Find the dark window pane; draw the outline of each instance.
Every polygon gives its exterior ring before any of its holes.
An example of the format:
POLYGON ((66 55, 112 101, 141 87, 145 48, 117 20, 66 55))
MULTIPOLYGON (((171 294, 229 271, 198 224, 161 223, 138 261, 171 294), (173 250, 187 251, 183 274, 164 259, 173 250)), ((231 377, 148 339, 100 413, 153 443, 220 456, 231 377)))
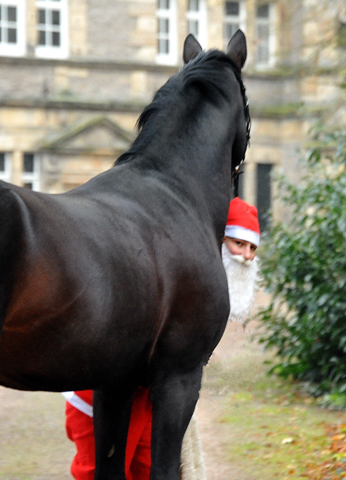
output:
POLYGON ((5 155, 4 153, 0 153, 0 171, 3 172, 5 171, 5 155))
POLYGON ((239 28, 239 23, 227 23, 225 26, 225 36, 226 40, 229 40, 233 35, 239 28))
POLYGON ((2 40, 2 28, 0 28, 0 43, 2 40))
POLYGON ((34 155, 30 153, 24 153, 23 166, 23 171, 27 173, 33 173, 34 171, 34 155))
POLYGON ((256 52, 256 61, 260 63, 268 63, 269 61, 269 26, 267 25, 258 25, 256 29, 257 39, 258 40, 256 52))
POLYGON ((55 46, 60 46, 60 32, 53 32, 52 35, 52 45, 55 46))
POLYGON ((226 2, 225 7, 226 11, 226 15, 230 15, 237 16, 239 15, 239 6, 240 8, 239 2, 226 2))
POLYGON ((2 18, 2 7, 0 4, 0 21, 2 18))
POLYGON ((26 182, 25 184, 24 182, 24 187, 29 189, 32 190, 33 188, 33 184, 30 182, 26 182))
POLYGON ((158 29, 161 34, 168 34, 169 32, 169 21, 168 19, 160 18, 159 21, 159 29, 158 29))
POLYGON ((38 32, 38 45, 46 45, 46 32, 41 30, 39 31, 38 32))
POLYGON ((58 11, 53 10, 52 13, 52 25, 58 25, 59 27, 60 23, 60 12, 58 11))
POLYGON ((38 23, 44 25, 46 22, 46 11, 42 9, 39 9, 38 12, 38 23))
POLYGON ((168 40, 160 39, 158 41, 158 52, 162 54, 168 54, 169 52, 169 42, 168 40))
POLYGON ((258 6, 257 9, 257 17, 260 18, 269 18, 269 4, 263 4, 265 5, 258 6))
POLYGON ((199 0, 189 0, 188 10, 191 11, 195 11, 195 12, 199 11, 199 0))
POLYGON ((261 40, 268 40, 270 31, 269 30, 269 25, 265 24, 263 25, 259 24, 257 27, 256 31, 258 39, 261 40))
POLYGON ((9 21, 16 22, 17 20, 17 8, 15 7, 8 7, 7 10, 7 20, 9 21))
POLYGON ((13 28, 9 28, 7 33, 8 35, 8 43, 12 43, 13 44, 17 43, 17 30, 13 28))
POLYGON ((256 51, 256 62, 260 64, 268 64, 269 62, 269 49, 267 45, 259 45, 256 51))
POLYGON ((199 34, 199 25, 198 21, 194 20, 190 20, 188 23, 188 33, 191 33, 198 37, 199 34))
POLYGON ((257 164, 257 202, 258 214, 260 226, 261 231, 267 230, 270 226, 267 218, 268 211, 271 207, 271 176, 272 164, 257 164))
POLYGON ((168 10, 169 8, 169 0, 159 0, 158 3, 158 8, 161 9, 168 10))

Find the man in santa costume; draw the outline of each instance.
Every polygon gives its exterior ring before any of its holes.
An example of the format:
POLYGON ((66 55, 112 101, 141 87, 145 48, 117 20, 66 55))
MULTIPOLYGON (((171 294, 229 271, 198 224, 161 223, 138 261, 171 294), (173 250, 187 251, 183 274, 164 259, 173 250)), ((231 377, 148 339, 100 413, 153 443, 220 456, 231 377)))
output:
POLYGON ((260 241, 260 231, 257 208, 236 197, 231 201, 225 231, 225 235, 222 247, 222 258, 227 277, 231 307, 230 312, 229 320, 239 321, 245 324, 251 309, 254 299, 255 292, 258 286, 259 276, 259 261, 255 254, 260 241))
MULTIPOLYGON (((245 324, 254 296, 257 285, 259 268, 256 253, 260 238, 260 231, 257 213, 257 209, 237 197, 231 200, 222 248, 222 258, 227 277, 231 306, 229 320, 241 321, 245 324)), ((95 447, 93 421, 92 398, 93 392, 89 390, 74 392, 62 392, 66 400, 66 429, 69 439, 76 443, 77 452, 71 466, 71 473, 76 480, 93 480, 95 469, 95 447)), ((134 397, 131 414, 125 458, 125 468, 126 480, 150 480, 152 407, 148 388, 139 387, 134 397)), ((182 449, 181 470, 181 480, 205 480, 205 471, 202 452, 195 417, 193 416, 185 436, 182 449)))
MULTIPOLYGON (((66 400, 66 430, 68 438, 75 443, 77 451, 71 465, 71 474, 77 480, 94 480, 95 466, 95 445, 93 419, 93 410, 92 406, 93 396, 93 390, 84 390, 86 391, 67 392, 62 393, 66 400)), ((125 457, 125 468, 126 480, 150 480, 151 455, 150 451, 151 445, 151 432, 152 406, 149 396, 149 388, 139 387, 134 396, 131 413, 125 457)))

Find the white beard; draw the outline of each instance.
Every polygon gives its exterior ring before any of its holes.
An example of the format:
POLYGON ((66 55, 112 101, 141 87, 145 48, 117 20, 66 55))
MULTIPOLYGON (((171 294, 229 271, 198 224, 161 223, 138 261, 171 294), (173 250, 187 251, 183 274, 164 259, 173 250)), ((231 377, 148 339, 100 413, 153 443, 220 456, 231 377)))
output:
POLYGON ((259 275, 259 261, 257 257, 252 260, 245 260, 241 255, 232 255, 224 244, 222 244, 222 259, 227 277, 229 293, 231 308, 229 318, 230 321, 237 321, 246 324, 254 298, 256 289, 258 289, 259 275))

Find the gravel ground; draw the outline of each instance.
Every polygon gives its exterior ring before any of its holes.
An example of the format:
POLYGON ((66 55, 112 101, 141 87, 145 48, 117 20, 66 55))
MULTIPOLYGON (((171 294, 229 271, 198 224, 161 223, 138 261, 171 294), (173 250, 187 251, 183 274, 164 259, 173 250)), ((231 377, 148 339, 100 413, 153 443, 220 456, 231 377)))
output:
MULTIPOLYGON (((218 394, 209 390, 204 386, 201 392, 200 399, 197 405, 196 412, 204 455, 207 476, 207 480, 259 480, 255 473, 251 476, 243 470, 243 464, 248 461, 241 457, 238 464, 230 463, 227 459, 227 451, 228 447, 237 436, 237 432, 230 432, 228 425, 222 422, 222 417, 225 413, 225 406, 222 391, 218 394)), ((254 339, 257 326, 256 322, 252 322, 244 329, 240 323, 232 323, 228 324, 224 335, 209 363, 221 361, 225 363, 235 361, 240 362, 242 358, 247 359, 247 363, 252 358, 255 363, 261 361, 262 355, 262 349, 254 339)), ((208 368, 207 366, 206 371, 209 378, 208 368)), ((258 301, 263 301, 262 296, 258 301)))

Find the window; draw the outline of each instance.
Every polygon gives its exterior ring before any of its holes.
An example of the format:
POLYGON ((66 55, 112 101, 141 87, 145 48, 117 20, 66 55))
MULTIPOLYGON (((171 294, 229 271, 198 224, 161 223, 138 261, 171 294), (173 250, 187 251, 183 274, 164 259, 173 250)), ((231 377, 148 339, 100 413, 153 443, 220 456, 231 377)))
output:
POLYGON ((162 64, 169 64, 173 65, 177 63, 177 33, 176 10, 176 0, 158 0, 157 17, 157 52, 156 62, 162 64))
POLYGON ((35 52, 38 57, 53 58, 66 58, 68 55, 68 18, 67 11, 68 7, 67 0, 36 0, 37 14, 37 44, 35 52))
POLYGON ((256 66, 263 67, 273 66, 274 60, 274 43, 275 39, 273 33, 273 5, 268 3, 257 6, 256 11, 256 32, 255 30, 257 44, 256 49, 256 66))
POLYGON ((258 215, 260 227, 260 230, 263 231, 267 230, 270 226, 268 222, 268 212, 271 208, 272 204, 271 199, 271 178, 272 164, 267 164, 257 164, 257 201, 258 215))
POLYGON ((40 187, 39 178, 39 162, 37 158, 33 153, 24 153, 23 160, 23 172, 22 177, 23 185, 27 188, 38 191, 40 187))
POLYGON ((188 33, 192 33, 203 47, 206 48, 207 34, 206 36, 207 29, 206 8, 204 0, 188 0, 188 9, 186 13, 187 25, 187 29, 188 33))
POLYGON ((233 2, 227 1, 225 4, 225 21, 224 36, 225 46, 226 48, 230 39, 237 30, 240 29, 245 33, 246 14, 245 3, 244 1, 233 2))
POLYGON ((25 55, 25 0, 6 0, 0 3, 0 55, 9 56, 21 56, 25 55))
POLYGON ((4 181, 9 182, 11 181, 11 157, 9 153, 1 152, 0 153, 0 179, 4 181))

